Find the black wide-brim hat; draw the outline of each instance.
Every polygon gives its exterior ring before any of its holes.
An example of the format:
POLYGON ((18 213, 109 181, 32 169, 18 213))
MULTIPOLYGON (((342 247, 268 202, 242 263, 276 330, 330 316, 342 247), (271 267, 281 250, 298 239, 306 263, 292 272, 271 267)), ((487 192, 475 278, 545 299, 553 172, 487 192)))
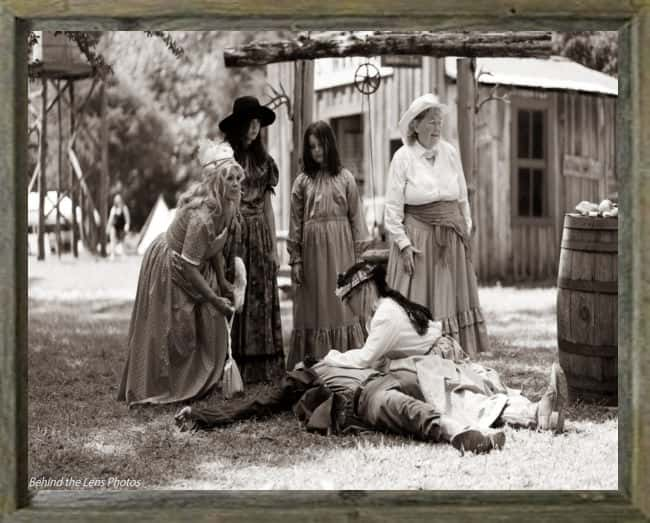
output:
POLYGON ((262 127, 272 124, 275 120, 276 116, 273 110, 260 104, 257 98, 253 96, 245 96, 237 98, 234 102, 232 114, 228 116, 219 123, 219 127, 224 133, 246 121, 250 121, 253 119, 258 119, 262 127))

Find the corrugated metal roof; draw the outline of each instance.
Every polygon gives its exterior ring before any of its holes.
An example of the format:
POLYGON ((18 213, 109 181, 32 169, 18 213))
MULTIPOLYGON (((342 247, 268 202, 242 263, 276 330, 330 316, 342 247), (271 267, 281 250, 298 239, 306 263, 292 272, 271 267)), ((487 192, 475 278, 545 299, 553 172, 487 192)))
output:
MULTIPOLYGON (((477 76, 480 71, 485 71, 478 80, 482 83, 519 86, 546 89, 559 89, 598 93, 617 96, 618 92, 618 79, 589 68, 563 57, 553 57, 548 59, 534 58, 477 58, 477 76)), ((450 78, 457 79, 456 57, 446 57, 445 62, 445 71, 450 78)))

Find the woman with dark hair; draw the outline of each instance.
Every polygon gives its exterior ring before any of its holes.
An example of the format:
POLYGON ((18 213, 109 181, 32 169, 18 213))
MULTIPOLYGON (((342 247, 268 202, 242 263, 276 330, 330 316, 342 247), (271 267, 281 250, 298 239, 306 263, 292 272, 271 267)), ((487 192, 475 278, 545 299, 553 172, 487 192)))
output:
POLYGON ((386 282, 386 270, 384 266, 363 261, 354 265, 338 277, 336 294, 353 313, 359 316, 369 318, 368 337, 361 348, 342 353, 333 349, 322 361, 336 365, 357 368, 374 368, 383 370, 390 360, 412 356, 426 354, 433 350, 442 357, 461 360, 464 356, 464 352, 458 343, 451 337, 443 336, 442 322, 433 320, 431 313, 427 308, 408 299, 397 291, 389 287, 386 282))
POLYGON ((548 386, 539 401, 534 402, 506 386, 497 372, 467 359, 453 337, 441 336, 441 324, 432 320, 427 309, 407 299, 386 285, 384 268, 367 261, 354 266, 338 279, 337 295, 359 315, 373 311, 368 338, 363 348, 342 353, 333 350, 320 361, 306 361, 287 372, 281 385, 226 408, 202 408, 186 407, 177 413, 175 420, 182 429, 211 429, 254 417, 259 420, 291 409, 307 429, 327 434, 344 434, 354 431, 373 429, 432 442, 447 442, 461 451, 484 452, 502 448, 506 442, 502 425, 539 430, 563 431, 568 393, 566 378, 558 362, 551 366, 548 386))
POLYGON ((361 346, 365 338, 364 320, 347 310, 335 295, 337 274, 352 264, 360 254, 364 241, 368 240, 367 228, 362 214, 362 206, 354 176, 341 165, 333 131, 326 122, 318 121, 309 125, 305 131, 303 145, 303 160, 304 172, 298 175, 292 187, 290 226, 288 244, 294 287, 294 323, 287 363, 288 369, 308 357, 320 358, 333 348, 344 350, 361 346))
POLYGON ((277 276, 279 265, 276 249, 276 232, 271 197, 278 180, 278 169, 274 160, 265 150, 260 134, 261 128, 273 124, 276 114, 270 109, 261 105, 255 97, 245 96, 235 99, 232 113, 219 123, 219 127, 234 150, 236 159, 244 169, 246 176, 242 183, 241 205, 233 244, 227 247, 243 259, 248 279, 243 309, 235 318, 232 331, 233 355, 238 364, 245 383, 280 380, 285 367, 282 340, 281 322, 277 276))

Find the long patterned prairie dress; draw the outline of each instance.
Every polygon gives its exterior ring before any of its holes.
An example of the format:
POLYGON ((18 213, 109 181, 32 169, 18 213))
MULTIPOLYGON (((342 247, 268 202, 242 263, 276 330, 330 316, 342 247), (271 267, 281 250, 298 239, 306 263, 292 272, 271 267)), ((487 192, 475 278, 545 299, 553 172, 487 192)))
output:
POLYGON ((364 319, 354 315, 335 294, 337 274, 343 272, 353 265, 368 237, 366 224, 363 217, 362 206, 354 176, 343 168, 338 175, 321 174, 311 177, 303 173, 297 177, 292 188, 290 228, 288 246, 291 264, 303 263, 303 284, 295 288, 294 303, 294 322, 287 364, 289 370, 309 355, 319 359, 332 349, 342 351, 363 346, 366 335, 364 319))
POLYGON ((241 162, 246 174, 242 184, 243 193, 241 200, 238 224, 238 232, 233 239, 234 245, 229 246, 229 251, 242 258, 247 271, 247 283, 245 299, 242 311, 235 315, 232 333, 232 348, 233 356, 238 365, 244 382, 249 384, 259 382, 279 382, 284 374, 285 362, 282 340, 281 318, 275 259, 275 250, 269 225, 264 212, 264 200, 266 191, 272 191, 278 182, 278 169, 273 159, 267 155, 267 160, 262 166, 256 166, 247 158, 241 162))
POLYGON ((181 258, 197 267, 210 286, 219 294, 218 279, 211 260, 214 256, 220 256, 227 236, 227 227, 217 233, 214 220, 206 206, 192 209, 180 208, 166 232, 158 236, 147 249, 142 262, 128 336, 128 354, 117 399, 130 405, 142 403, 162 404, 188 400, 204 395, 220 381, 226 357, 227 345, 226 319, 213 305, 205 301, 202 295, 184 275, 181 258))

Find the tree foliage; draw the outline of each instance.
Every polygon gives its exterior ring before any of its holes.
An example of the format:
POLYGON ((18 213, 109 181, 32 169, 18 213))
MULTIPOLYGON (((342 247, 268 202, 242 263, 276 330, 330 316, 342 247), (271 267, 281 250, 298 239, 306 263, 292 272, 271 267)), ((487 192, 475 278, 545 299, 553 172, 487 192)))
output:
MULTIPOLYGON (((242 94, 262 95, 265 74, 263 68, 246 68, 226 69, 223 60, 223 47, 243 44, 261 36, 255 33, 233 32, 107 32, 65 36, 91 50, 87 56, 105 83, 109 137, 109 168, 111 195, 120 191, 131 210, 133 224, 135 229, 144 223, 159 194, 163 194, 168 204, 174 205, 177 194, 199 173, 195 155, 200 138, 219 139, 218 122, 230 112, 234 98, 242 94)), ((101 121, 100 89, 95 89, 81 115, 83 131, 78 132, 75 149, 96 202, 98 198, 101 152, 98 146, 101 121)), ((58 154, 56 111, 50 111, 48 127, 48 187, 53 189, 57 170, 58 154)), ((91 80, 83 80, 75 84, 76 106, 80 104, 91 88, 91 80)), ((31 135, 32 169, 37 160, 37 135, 31 135)), ((50 90, 47 100, 52 101, 55 94, 50 90)))
POLYGON ((567 57, 585 66, 613 76, 617 76, 618 65, 617 61, 618 43, 618 36, 617 32, 598 31, 593 32, 572 32, 559 34, 559 41, 562 51, 562 55, 567 57))

